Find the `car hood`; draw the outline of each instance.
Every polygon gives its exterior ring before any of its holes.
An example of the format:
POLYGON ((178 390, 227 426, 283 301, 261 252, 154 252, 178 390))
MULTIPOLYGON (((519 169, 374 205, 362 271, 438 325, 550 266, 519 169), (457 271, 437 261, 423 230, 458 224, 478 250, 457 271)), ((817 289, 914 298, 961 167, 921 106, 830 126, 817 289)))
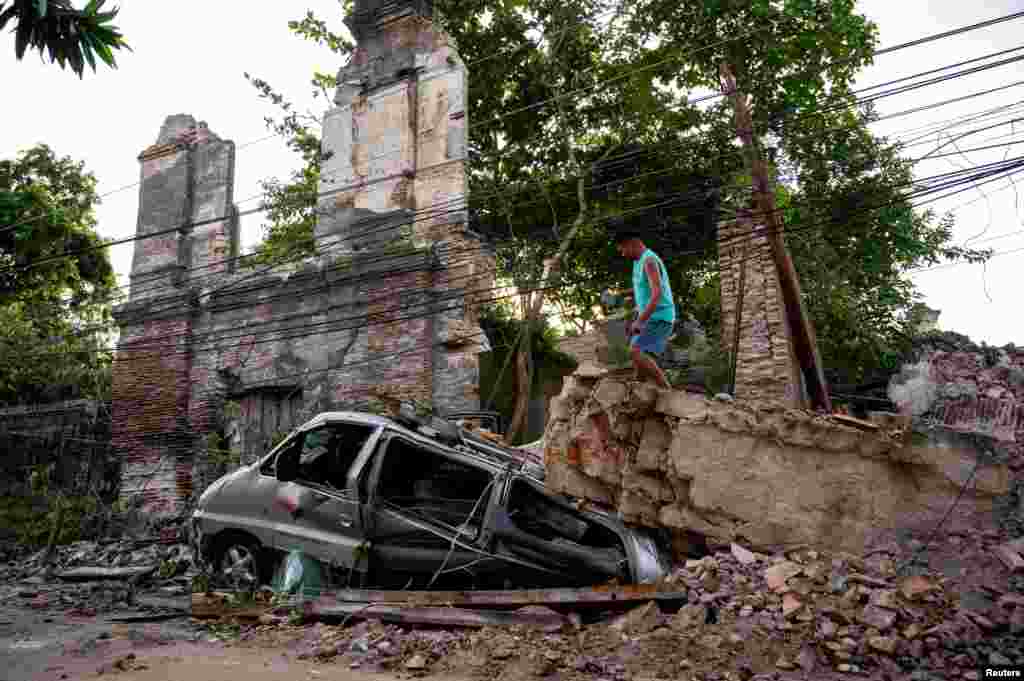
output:
POLYGON ((212 498, 225 488, 235 481, 243 477, 250 471, 250 467, 244 467, 223 476, 210 485, 201 495, 197 503, 197 510, 206 506, 212 498))

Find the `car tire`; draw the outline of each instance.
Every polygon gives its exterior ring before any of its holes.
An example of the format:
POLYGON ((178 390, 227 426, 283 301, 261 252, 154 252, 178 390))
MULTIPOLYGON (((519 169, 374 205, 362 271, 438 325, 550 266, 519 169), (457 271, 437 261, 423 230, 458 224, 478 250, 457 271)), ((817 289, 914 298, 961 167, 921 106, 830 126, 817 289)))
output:
POLYGON ((270 577, 269 562, 266 551, 257 539, 241 532, 225 532, 216 537, 212 544, 210 554, 210 564, 214 581, 217 585, 237 591, 252 591, 269 582, 270 577))

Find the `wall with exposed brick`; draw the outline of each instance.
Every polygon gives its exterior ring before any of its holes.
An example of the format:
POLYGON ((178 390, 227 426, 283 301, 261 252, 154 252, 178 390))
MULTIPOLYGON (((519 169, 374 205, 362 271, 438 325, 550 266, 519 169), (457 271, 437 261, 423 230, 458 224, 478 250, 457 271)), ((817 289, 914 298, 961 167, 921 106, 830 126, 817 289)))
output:
POLYGON ((889 396, 900 409, 924 422, 964 435, 990 438, 1009 454, 1010 466, 1019 472, 1024 472, 1024 350, 1012 348, 1001 349, 989 348, 987 352, 963 350, 926 350, 916 363, 904 367, 892 380, 889 387, 889 396))
POLYGON ((546 483, 550 489, 617 510, 626 521, 678 532, 695 531, 720 541, 742 540, 757 547, 774 548, 803 543, 858 552, 904 531, 927 533, 949 512, 963 485, 968 488, 947 521, 947 528, 989 527, 997 500, 1010 491, 1010 472, 1005 464, 985 461, 974 471, 980 452, 973 443, 944 430, 924 442, 914 442, 908 418, 876 413, 874 429, 853 428, 832 418, 770 402, 709 400, 705 397, 612 378, 593 365, 584 365, 568 380, 560 396, 552 400, 545 440, 546 483))
POLYGON ((226 448, 245 451, 247 459, 267 449, 273 430, 288 430, 318 412, 332 409, 393 407, 398 399, 417 399, 443 411, 479 408, 477 353, 487 349, 475 306, 491 297, 494 257, 465 225, 465 67, 447 39, 421 12, 423 3, 396 2, 351 21, 360 42, 351 63, 340 71, 336 106, 325 114, 323 147, 328 156, 323 168, 316 235, 319 256, 271 268, 236 271, 231 256, 237 252, 237 211, 233 205, 234 146, 188 115, 168 117, 155 144, 141 154, 142 180, 138 234, 129 302, 116 311, 122 333, 114 374, 114 443, 125 462, 124 494, 143 497, 147 511, 174 514, 213 477, 210 434, 227 434, 226 448), (225 405, 231 399, 246 405, 246 411, 226 416, 225 405), (274 419, 273 429, 259 420, 274 419))
POLYGON ((740 398, 774 400, 796 407, 799 403, 802 383, 799 367, 792 349, 791 336, 784 310, 777 272, 764 226, 742 214, 736 221, 719 224, 719 259, 721 283, 721 343, 728 356, 736 355, 735 395, 740 398), (738 340, 736 336, 737 323, 739 327, 738 340))

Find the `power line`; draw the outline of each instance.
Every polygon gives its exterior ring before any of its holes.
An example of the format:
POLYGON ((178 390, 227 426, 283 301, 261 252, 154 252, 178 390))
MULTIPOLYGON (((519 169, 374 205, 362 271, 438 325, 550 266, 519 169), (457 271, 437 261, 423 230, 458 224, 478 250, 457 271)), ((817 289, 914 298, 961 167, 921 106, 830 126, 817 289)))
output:
MULTIPOLYGON (((121 244, 167 235, 178 231, 186 227, 190 229, 212 223, 234 218, 234 219, 266 210, 266 206, 261 206, 250 210, 234 212, 228 215, 192 222, 184 225, 117 240, 73 252, 41 258, 26 266, 20 267, 9 267, 0 269, 0 273, 7 271, 25 270, 33 267, 121 244)), ((380 182, 393 179, 389 177, 378 178, 378 179, 351 185, 346 188, 334 189, 318 194, 318 198, 327 197, 351 189, 361 189, 380 182)), ((892 94, 901 94, 906 90, 902 89, 898 92, 878 94, 871 97, 870 102, 892 94)), ((438 167, 451 164, 453 161, 446 161, 419 169, 425 171, 438 167)), ((238 203, 242 203, 260 198, 261 194, 245 199, 238 203)), ((920 86, 929 85, 941 81, 935 79, 920 86)), ((804 113, 801 117, 823 112, 812 112, 804 113)), ((957 73, 947 78, 959 77, 957 73)), ((735 149, 731 154, 740 153, 735 149)))
MULTIPOLYGON (((1013 20, 1024 16, 1024 12, 1018 12, 982 22, 980 22, 941 33, 928 36, 912 41, 874 51, 875 56, 889 53, 968 32, 1000 23, 1013 20)), ((639 71, 654 68, 668 62, 680 58, 675 56, 653 64, 644 66, 623 74, 598 82, 591 86, 562 94, 534 104, 507 113, 489 122, 496 122, 522 111, 542 106, 548 103, 573 96, 589 89, 595 89, 599 86, 608 84, 629 76, 639 71)), ((734 38, 719 41, 692 50, 684 54, 690 55, 732 42, 746 39, 760 32, 767 31, 767 27, 748 32, 734 38)), ((273 134, 242 144, 238 149, 271 139, 277 135, 273 134)), ((138 186, 142 183, 138 182, 126 185, 101 196, 106 196, 138 186)), ((0 232, 15 228, 26 223, 23 221, 12 225, 0 227, 0 232)), ((702 98, 698 101, 723 96, 719 94, 702 98)), ((40 219, 46 216, 40 215, 27 220, 32 221, 40 219)), ((840 64, 847 60, 836 60, 833 65, 840 64)), ((877 89, 885 84, 881 84, 866 89, 877 89)), ((260 211, 245 212, 240 217, 260 211)), ((468 67, 487 58, 471 62, 468 67)), ((110 245, 116 245, 124 241, 118 241, 110 245)), ((925 73, 932 73, 937 71, 933 70, 925 73)), ((898 80, 905 80, 914 76, 898 80)), ((968 63, 975 60, 968 60, 968 63)))
MULTIPOLYGON (((312 327, 309 325, 298 325, 300 326, 281 329, 276 329, 267 333, 282 333, 288 331, 296 331, 298 335, 307 335, 312 327)), ((335 324, 346 321, 361 320, 365 319, 365 315, 355 315, 355 316, 338 320, 333 320, 327 323, 330 324, 335 324)), ((267 342, 276 342, 292 338, 297 336, 279 336, 272 338, 266 338, 261 341, 253 341, 258 343, 267 342)), ((327 333, 334 332, 356 328, 361 328, 367 324, 357 324, 355 327, 349 326, 327 330, 326 328, 322 333, 327 333)), ((955 181, 951 181, 927 191, 930 192, 940 191, 948 186, 951 186, 955 181)), ((380 322, 385 324, 394 323, 400 320, 390 319, 386 319, 380 322)), ((944 173, 938 177, 943 177, 952 175, 955 176, 963 173, 957 172, 955 173, 944 173)), ((787 231, 791 234, 799 230, 793 228, 793 226, 790 226, 787 231)), ((991 170, 987 172, 1003 172, 1002 167, 994 169, 995 171, 991 170)), ((230 337, 222 337, 218 340, 221 342, 232 339, 230 337)), ((872 210, 885 206, 873 206, 866 209, 867 210, 872 210)), ((492 287, 492 291, 504 289, 506 287, 492 287)), ((240 335, 244 336, 253 336, 254 334, 246 332, 240 335)), ((414 316, 402 319, 417 318, 421 315, 414 315, 414 316)), ((194 355, 197 351, 194 347, 190 352, 194 355)), ((908 197, 902 197, 897 200, 904 200, 908 197)), ((958 182, 962 184, 966 180, 959 180, 958 182)), ((509 295, 519 295, 520 292, 509 295)), ((753 234, 749 238, 756 238, 753 234)), ((1019 159, 1014 159, 1013 162, 1019 161, 1019 159)), ((403 309, 401 306, 395 310, 403 309)), ((548 287, 549 288, 557 288, 556 286, 548 287)), ((319 309, 317 313, 323 313, 319 309)), ((816 226, 813 223, 810 227, 816 226)), ((808 227, 804 227, 800 229, 805 229, 808 227)), ((267 322, 271 324, 275 322, 267 322)), ((416 304, 421 305, 426 303, 416 304)))

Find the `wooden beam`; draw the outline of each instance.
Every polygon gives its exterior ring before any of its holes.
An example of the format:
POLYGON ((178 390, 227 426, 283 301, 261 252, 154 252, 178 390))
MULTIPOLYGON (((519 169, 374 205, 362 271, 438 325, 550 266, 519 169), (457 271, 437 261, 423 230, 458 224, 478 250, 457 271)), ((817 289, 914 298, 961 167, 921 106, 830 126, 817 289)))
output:
POLYGON ((481 628, 487 626, 506 626, 519 625, 549 627, 559 627, 568 622, 567 618, 555 612, 509 612, 490 610, 472 610, 460 608, 409 606, 373 603, 343 603, 327 604, 315 602, 305 609, 305 616, 315 618, 371 619, 400 624, 424 624, 442 626, 481 628))
POLYGON ((783 227, 779 217, 767 169, 754 136, 752 119, 745 97, 738 92, 736 81, 729 64, 723 63, 720 69, 723 92, 731 98, 734 107, 737 131, 747 155, 752 175, 754 194, 758 207, 764 218, 767 229, 767 236, 775 262, 794 349, 804 377, 813 407, 832 413, 831 401, 819 354, 813 325, 806 312, 797 274, 783 237, 783 227))

